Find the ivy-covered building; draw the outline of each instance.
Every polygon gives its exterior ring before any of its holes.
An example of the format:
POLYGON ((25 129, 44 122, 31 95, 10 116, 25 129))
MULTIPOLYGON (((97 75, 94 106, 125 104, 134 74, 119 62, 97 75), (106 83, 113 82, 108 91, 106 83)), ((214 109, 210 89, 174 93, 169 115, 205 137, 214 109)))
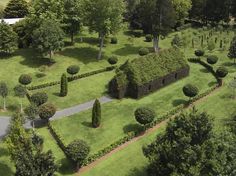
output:
POLYGON ((126 97, 131 97, 136 99, 146 95, 168 85, 172 83, 189 75, 189 70, 190 70, 189 66, 184 58, 184 54, 180 50, 176 48, 173 48, 160 51, 159 54, 150 54, 146 56, 135 59, 131 61, 127 61, 124 65, 117 69, 115 77, 110 81, 109 86, 109 91, 112 96, 120 99, 126 97))

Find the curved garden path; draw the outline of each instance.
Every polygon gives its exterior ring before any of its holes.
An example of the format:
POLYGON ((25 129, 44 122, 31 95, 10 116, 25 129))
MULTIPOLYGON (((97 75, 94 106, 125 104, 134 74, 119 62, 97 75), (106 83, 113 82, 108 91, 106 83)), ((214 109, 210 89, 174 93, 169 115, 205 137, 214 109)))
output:
MULTIPOLYGON (((78 113, 92 108, 95 100, 91 100, 91 101, 78 105, 68 108, 55 112, 57 113, 49 120, 55 120, 70 116, 78 113)), ((0 139, 1 139, 7 134, 8 126, 9 126, 11 117, 5 116, 0 116, 0 139)), ((104 97, 99 98, 101 104, 104 104, 113 101, 113 99, 107 96, 102 96, 104 97)), ((26 128, 31 128, 31 121, 29 121, 24 125, 25 127, 26 128)))

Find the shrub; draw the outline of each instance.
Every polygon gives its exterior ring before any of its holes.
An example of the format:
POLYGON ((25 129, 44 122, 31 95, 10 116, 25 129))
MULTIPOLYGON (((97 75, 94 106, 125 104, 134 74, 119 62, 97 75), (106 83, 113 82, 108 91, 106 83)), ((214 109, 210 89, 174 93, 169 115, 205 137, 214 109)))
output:
POLYGON ((39 116, 41 119, 48 120, 55 115, 56 111, 56 107, 52 104, 51 103, 47 103, 45 104, 44 104, 39 107, 39 116))
POLYGON ((112 56, 109 58, 108 59, 109 64, 114 65, 118 62, 118 58, 116 56, 112 56))
POLYGON ((76 140, 72 142, 66 147, 66 151, 67 157, 68 155, 70 159, 75 162, 80 166, 81 166, 83 162, 87 157, 90 151, 90 148, 86 142, 82 140, 76 140))
POLYGON ((63 97, 67 96, 68 92, 68 80, 66 74, 62 74, 61 79, 61 83, 60 96, 63 97))
POLYGON ((186 96, 190 98, 195 97, 198 93, 199 91, 197 87, 191 84, 188 84, 183 87, 183 92, 185 95, 186 96))
POLYGON ((214 55, 210 55, 212 56, 207 57, 207 61, 208 63, 213 65, 217 63, 218 59, 218 57, 214 55))
POLYGON ((100 103, 98 99, 96 99, 93 106, 92 115, 92 126, 95 128, 99 127, 101 123, 101 107, 100 103))
POLYGON ((35 104, 37 106, 39 106, 47 102, 48 101, 48 97, 46 93, 44 92, 36 92, 38 93, 34 93, 30 98, 31 102, 35 104))
POLYGON ((27 85, 31 83, 32 81, 32 77, 30 75, 26 74, 22 74, 19 78, 19 80, 18 80, 20 84, 25 85, 27 85))
POLYGON ((72 65, 67 68, 67 73, 73 76, 74 75, 78 73, 80 69, 81 68, 77 65, 72 65))
POLYGON ((220 78, 223 78, 227 76, 228 72, 227 68, 223 67, 219 67, 216 71, 216 75, 220 78))
POLYGON ((144 107, 139 107, 141 108, 136 109, 135 113, 134 111, 135 118, 140 124, 145 125, 150 123, 154 120, 155 116, 155 112, 152 109, 144 107))
POLYGON ((148 34, 145 36, 146 42, 152 42, 153 37, 152 36, 151 34, 148 34))
POLYGON ((182 47, 183 46, 183 42, 179 35, 177 35, 179 34, 175 35, 171 43, 172 46, 182 47))
POLYGON ((38 107, 34 104, 30 104, 29 106, 24 109, 24 113, 26 114, 28 119, 34 120, 38 114, 38 107))
POLYGON ((141 30, 133 30, 132 33, 134 36, 139 38, 140 37, 143 35, 143 31, 141 30))
POLYGON ((117 44, 118 43, 118 39, 116 37, 112 37, 111 40, 110 44, 111 43, 112 44, 117 44))
POLYGON ((139 51, 139 55, 142 56, 149 54, 149 52, 148 48, 140 48, 139 51))
POLYGON ((199 57, 204 56, 205 52, 202 50, 196 50, 195 53, 195 55, 199 57))

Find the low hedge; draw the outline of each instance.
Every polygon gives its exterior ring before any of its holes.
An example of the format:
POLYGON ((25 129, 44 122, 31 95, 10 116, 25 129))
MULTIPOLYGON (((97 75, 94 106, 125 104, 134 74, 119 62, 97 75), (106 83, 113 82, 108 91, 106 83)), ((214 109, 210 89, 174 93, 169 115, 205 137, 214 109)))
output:
MULTIPOLYGON (((145 129, 138 131, 129 132, 127 135, 108 146, 94 154, 88 157, 82 164, 82 166, 86 166, 98 159, 107 154, 116 148, 125 143, 129 141, 142 134, 144 131, 145 130, 152 128, 158 124, 170 118, 184 110, 184 108, 190 104, 185 103, 187 104, 182 104, 173 109, 169 111, 161 117, 155 120, 149 124, 145 126, 145 129)), ((57 131, 49 122, 48 126, 50 130, 51 133, 57 142, 59 146, 63 151, 66 155, 66 147, 65 143, 63 139, 60 135, 58 135, 57 131)), ((198 95, 192 99, 191 98, 191 103, 193 103, 204 97, 208 95, 216 89, 219 87, 217 86, 216 86, 212 88, 203 93, 198 95)))
MULTIPOLYGON (((101 73, 114 70, 117 67, 115 66, 110 66, 102 69, 89 72, 81 74, 81 75, 72 76, 68 77, 68 82, 70 82, 83 78, 87 77, 101 73)), ((60 81, 56 81, 52 82, 46 83, 40 85, 32 86, 27 87, 28 90, 33 91, 31 90, 36 90, 45 88, 57 85, 61 84, 60 83, 60 81)))
POLYGON ((214 70, 213 66, 210 65, 206 63, 199 58, 189 58, 188 60, 189 62, 198 63, 205 67, 209 72, 211 72, 217 81, 217 82, 220 86, 221 82, 221 79, 219 78, 214 70))

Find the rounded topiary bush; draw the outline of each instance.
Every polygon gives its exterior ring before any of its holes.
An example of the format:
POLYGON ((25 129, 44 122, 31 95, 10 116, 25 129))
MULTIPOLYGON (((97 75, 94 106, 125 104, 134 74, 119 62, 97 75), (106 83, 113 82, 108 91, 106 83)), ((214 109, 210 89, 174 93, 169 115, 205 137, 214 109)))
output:
POLYGON ((152 42, 152 38, 153 39, 151 34, 147 34, 145 37, 146 42, 152 42))
POLYGON ((183 87, 183 92, 185 95, 186 96, 191 98, 196 96, 198 94, 199 90, 197 87, 191 84, 188 84, 183 87))
POLYGON ((67 73, 73 75, 77 74, 79 72, 80 68, 78 65, 72 65, 67 68, 67 73))
POLYGON ((217 63, 218 61, 218 57, 214 55, 209 56, 207 57, 207 61, 208 63, 213 65, 217 63))
POLYGON ((44 104, 39 107, 39 116, 41 119, 48 120, 55 115, 56 111, 56 107, 52 104, 51 103, 47 103, 45 104, 44 104))
POLYGON ((143 125, 149 124, 150 123, 154 120, 155 116, 155 112, 151 109, 146 107, 141 107, 137 109, 136 110, 134 113, 136 121, 143 125))
POLYGON ((108 59, 109 64, 114 65, 118 62, 118 58, 116 56, 112 56, 109 58, 108 59))
POLYGON ((70 159, 75 162, 81 166, 83 162, 87 157, 90 151, 90 147, 89 146, 85 141, 81 140, 76 140, 72 142, 66 147, 66 151, 67 157, 68 155, 70 159))
POLYGON ((149 49, 147 48, 140 48, 139 50, 139 54, 140 56, 144 56, 148 54, 149 54, 149 49))
POLYGON ((195 53, 195 55, 199 57, 204 56, 205 52, 202 50, 196 50, 195 53))
POLYGON ((223 67, 220 67, 216 70, 216 74, 219 78, 223 78, 227 76, 228 75, 228 71, 227 68, 223 67))
POLYGON ((48 101, 48 97, 46 93, 44 92, 36 92, 38 93, 34 93, 31 97, 30 99, 32 103, 33 103, 37 106, 39 106, 47 102, 48 101))
POLYGON ((19 78, 19 80, 18 80, 20 84, 25 85, 27 85, 31 83, 32 81, 32 77, 30 75, 26 74, 22 74, 19 78))
POLYGON ((117 44, 118 43, 118 39, 116 37, 112 37, 111 40, 111 44, 117 44))

